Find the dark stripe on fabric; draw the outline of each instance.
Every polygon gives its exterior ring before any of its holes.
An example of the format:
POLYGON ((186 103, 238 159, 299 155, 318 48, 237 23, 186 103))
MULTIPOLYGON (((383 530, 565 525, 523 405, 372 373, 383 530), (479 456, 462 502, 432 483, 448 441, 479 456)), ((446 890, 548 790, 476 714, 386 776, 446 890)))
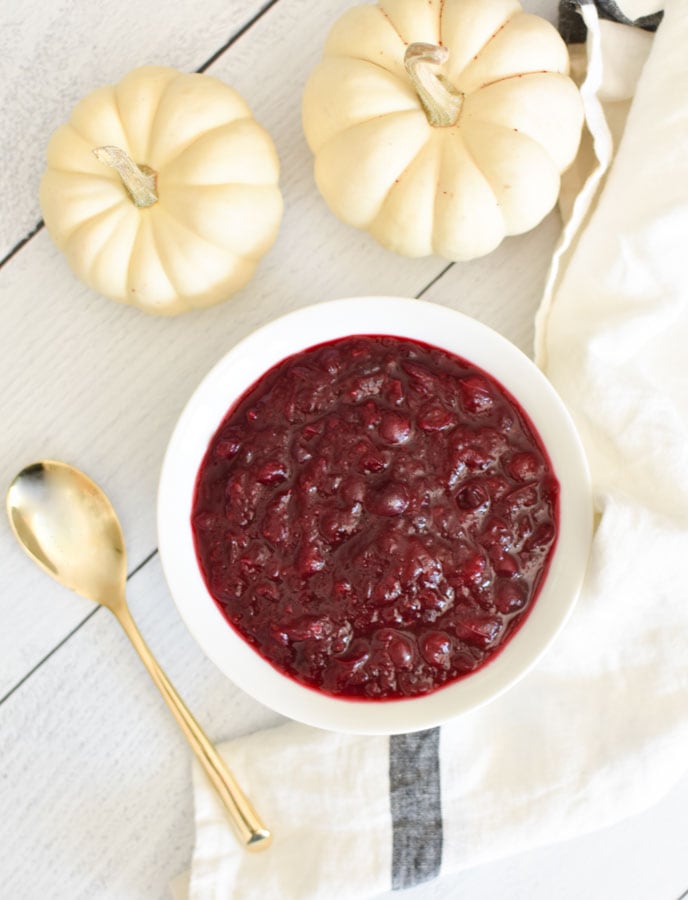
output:
MULTIPOLYGON (((586 40, 587 30, 580 14, 580 6, 593 0, 560 0, 559 9, 559 31, 567 44, 582 43, 586 40)), ((633 20, 626 17, 614 0, 595 0, 594 4, 600 18, 638 27, 650 31, 655 31, 663 18, 663 11, 633 20)))
POLYGON ((402 890, 432 879, 438 875, 441 867, 443 842, 439 753, 440 728, 420 732, 390 736, 390 799, 393 834, 392 861, 392 886, 394 890, 402 890))

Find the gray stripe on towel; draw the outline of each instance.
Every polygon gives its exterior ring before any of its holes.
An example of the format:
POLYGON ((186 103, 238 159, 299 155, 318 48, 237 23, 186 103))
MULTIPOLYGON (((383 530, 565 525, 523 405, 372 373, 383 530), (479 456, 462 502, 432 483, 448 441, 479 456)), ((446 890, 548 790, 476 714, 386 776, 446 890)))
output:
MULTIPOLYGON (((580 5, 593 5, 593 0, 559 0, 559 30, 566 43, 572 44, 585 42, 587 31, 586 27, 580 15, 580 5)), ((597 11, 600 18, 628 25, 634 25, 648 31, 655 31, 661 22, 663 15, 662 11, 635 20, 631 20, 624 15, 614 0, 594 0, 597 11)))
POLYGON ((392 860, 392 888, 400 891, 438 876, 441 865, 443 840, 440 783, 439 746, 440 728, 408 734, 390 736, 390 798, 393 833, 392 860))

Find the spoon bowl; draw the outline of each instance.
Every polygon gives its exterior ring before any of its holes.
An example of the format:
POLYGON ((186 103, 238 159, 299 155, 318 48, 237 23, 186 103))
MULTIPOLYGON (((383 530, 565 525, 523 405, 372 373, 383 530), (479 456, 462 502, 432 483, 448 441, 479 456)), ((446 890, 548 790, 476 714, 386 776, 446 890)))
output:
POLYGON ((241 841, 247 849, 258 850, 269 846, 271 837, 219 754, 181 699, 150 651, 130 614, 125 598, 126 572, 126 555, 123 534, 115 511, 107 497, 95 483, 82 472, 62 462, 40 461, 23 468, 12 481, 7 494, 7 511, 11 527, 19 543, 30 557, 55 580, 84 597, 107 607, 120 623, 176 719, 211 783, 215 788, 241 841))
POLYGON ((7 507, 11 526, 19 542, 34 560, 52 577, 81 596, 109 607, 124 600, 126 577, 126 552, 120 524, 110 501, 94 482, 82 472, 61 462, 43 461, 25 467, 13 480, 7 493, 7 507))

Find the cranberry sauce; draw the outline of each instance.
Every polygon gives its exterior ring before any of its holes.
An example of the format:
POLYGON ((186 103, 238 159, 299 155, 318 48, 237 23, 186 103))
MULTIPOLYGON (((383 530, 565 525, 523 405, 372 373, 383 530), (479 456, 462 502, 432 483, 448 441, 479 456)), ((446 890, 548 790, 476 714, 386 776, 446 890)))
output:
POLYGON ((558 485, 543 447, 525 413, 495 380, 468 362, 436 348, 396 337, 356 336, 321 345, 288 358, 269 371, 232 407, 212 440, 198 475, 192 518, 197 555, 209 590, 229 623, 277 669, 304 684, 331 694, 360 699, 398 698, 424 694, 478 669, 504 645, 532 607, 555 543, 558 518, 558 485))

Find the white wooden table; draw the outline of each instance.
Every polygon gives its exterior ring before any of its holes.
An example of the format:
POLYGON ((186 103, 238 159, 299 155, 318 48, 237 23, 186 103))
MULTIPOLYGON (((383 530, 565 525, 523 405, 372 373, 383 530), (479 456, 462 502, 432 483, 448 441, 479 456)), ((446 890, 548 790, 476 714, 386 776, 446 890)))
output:
MULTIPOLYGON (((283 312, 324 299, 374 293, 418 296, 474 314, 530 352, 533 315, 560 224, 554 213, 532 234, 510 240, 482 262, 450 266, 438 259, 408 261, 382 250, 372 239, 337 222, 317 195, 300 123, 300 98, 305 78, 317 59, 329 24, 346 8, 349 0, 204 0, 179 0, 165 9, 151 0, 25 0, 21 5, 2 0, 0 7, 1 210, 0 225, 0 382, 3 396, 0 441, 0 485, 7 485, 20 466, 45 456, 77 463, 107 489, 123 521, 130 562, 129 596, 133 612, 155 653, 212 737, 219 740, 277 723, 278 717, 235 689, 202 655, 179 620, 167 592, 156 553, 155 510, 157 481, 165 445, 184 402, 211 364, 250 330, 283 312), (245 291, 219 308, 173 320, 155 319, 97 297, 76 281, 40 224, 37 190, 47 138, 81 96, 145 61, 210 72, 238 88, 274 137, 281 160, 286 213, 278 241, 245 291)), ((58 587, 32 566, 16 545, 3 515, 0 526, 0 898, 165 898, 169 880, 188 867, 193 839, 188 750, 151 683, 108 613, 58 587)), ((657 808, 605 832, 480 868, 409 892, 408 897, 484 900, 498 896, 536 900, 563 898, 676 900, 688 886, 688 785, 686 781, 657 808)), ((524 5, 554 20, 556 0, 533 0, 524 5)))

